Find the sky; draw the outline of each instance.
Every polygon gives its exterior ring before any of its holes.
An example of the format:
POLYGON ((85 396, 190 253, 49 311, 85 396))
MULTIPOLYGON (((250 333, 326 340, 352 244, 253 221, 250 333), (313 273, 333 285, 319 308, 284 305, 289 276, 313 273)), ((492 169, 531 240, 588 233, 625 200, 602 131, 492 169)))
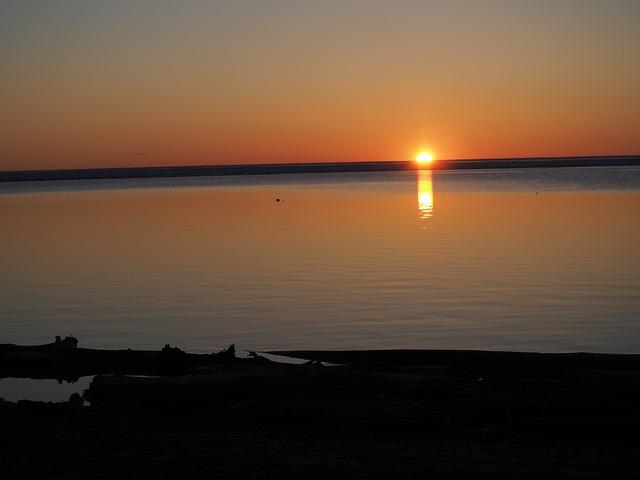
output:
POLYGON ((227 1, 173 0, 2 0, 0 8, 0 170, 173 165, 404 160, 427 148, 438 158, 483 158, 540 156, 640 154, 640 0, 446 0, 233 0, 227 1))

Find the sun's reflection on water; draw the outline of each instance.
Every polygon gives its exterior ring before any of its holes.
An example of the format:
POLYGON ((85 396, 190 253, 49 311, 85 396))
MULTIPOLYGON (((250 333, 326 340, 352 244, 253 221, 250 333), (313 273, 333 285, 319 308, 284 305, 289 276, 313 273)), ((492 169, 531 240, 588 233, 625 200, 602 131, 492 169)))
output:
POLYGON ((433 189, 432 172, 429 170, 417 170, 418 188, 418 204, 419 218, 422 220, 426 220, 432 218, 434 209, 434 200, 433 189))

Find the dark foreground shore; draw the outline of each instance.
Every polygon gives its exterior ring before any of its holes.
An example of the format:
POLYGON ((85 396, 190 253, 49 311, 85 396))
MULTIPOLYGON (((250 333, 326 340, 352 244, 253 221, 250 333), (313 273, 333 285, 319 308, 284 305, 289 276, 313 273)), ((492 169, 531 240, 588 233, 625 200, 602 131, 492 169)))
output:
POLYGON ((239 359, 232 347, 209 355, 192 355, 167 346, 160 351, 92 350, 61 343, 29 347, 0 344, 0 376, 30 376, 40 378, 71 378, 75 375, 97 374, 86 393, 87 407, 77 395, 65 403, 0 402, 0 462, 4 478, 488 478, 636 478, 640 467, 640 355, 558 354, 437 350, 270 352, 308 360, 303 366, 274 362, 258 353, 239 359))
POLYGON ((158 178, 215 176, 314 173, 364 172, 385 171, 410 171, 425 167, 434 170, 525 168, 591 167, 604 166, 623 166, 640 165, 640 156, 628 155, 623 156, 559 157, 537 158, 517 158, 462 160, 438 160, 427 166, 419 166, 413 161, 347 162, 334 163, 262 164, 165 167, 104 168, 82 169, 10 171, 0 171, 0 182, 113 179, 158 178))

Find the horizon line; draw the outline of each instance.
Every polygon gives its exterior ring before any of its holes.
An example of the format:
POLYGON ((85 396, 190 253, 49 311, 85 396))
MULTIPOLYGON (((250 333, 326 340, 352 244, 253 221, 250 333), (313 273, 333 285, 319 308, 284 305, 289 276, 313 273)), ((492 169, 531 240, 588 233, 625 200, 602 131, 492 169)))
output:
POLYGON ((275 163, 175 165, 169 166, 90 167, 86 168, 11 170, 0 171, 0 182, 101 179, 206 176, 254 175, 275 174, 360 172, 377 171, 447 170, 466 169, 527 168, 606 166, 623 166, 640 165, 640 155, 627 155, 554 156, 506 157, 467 159, 436 159, 428 165, 419 165, 415 160, 389 160, 367 161, 275 163))

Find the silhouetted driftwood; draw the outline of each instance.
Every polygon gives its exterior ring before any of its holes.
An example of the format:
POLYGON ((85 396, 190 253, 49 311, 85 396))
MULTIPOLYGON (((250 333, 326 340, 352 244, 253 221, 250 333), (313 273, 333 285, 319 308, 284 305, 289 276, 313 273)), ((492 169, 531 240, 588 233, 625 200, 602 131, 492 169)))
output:
POLYGON ((72 380, 81 376, 101 374, 160 375, 179 375, 196 368, 214 364, 241 361, 235 355, 234 345, 217 353, 205 354, 186 353, 178 348, 165 345, 160 351, 131 350, 108 350, 77 348, 78 340, 73 337, 57 338, 53 343, 31 346, 22 346, 10 344, 0 344, 0 377, 14 376, 16 377, 53 378, 72 380))

